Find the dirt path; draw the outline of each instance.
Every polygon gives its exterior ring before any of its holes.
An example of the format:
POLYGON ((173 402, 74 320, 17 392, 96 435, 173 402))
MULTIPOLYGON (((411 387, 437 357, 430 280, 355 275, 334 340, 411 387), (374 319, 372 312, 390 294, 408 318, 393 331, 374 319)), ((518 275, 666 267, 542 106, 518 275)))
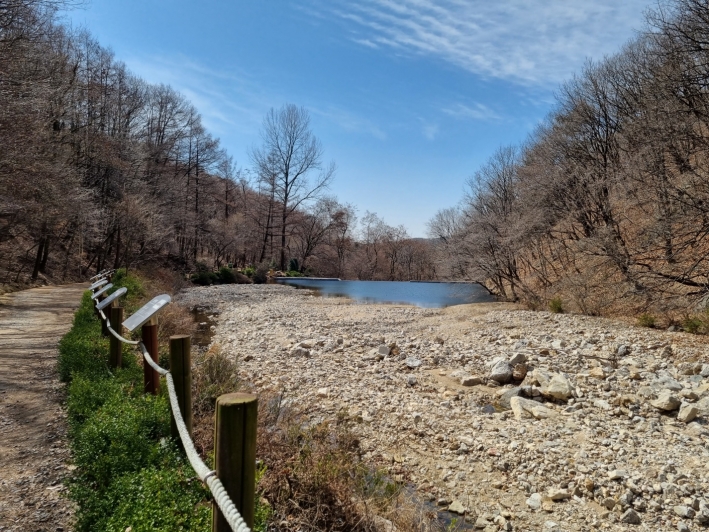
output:
POLYGON ((72 505, 63 495, 65 488, 62 482, 68 471, 69 452, 66 441, 66 419, 61 404, 62 395, 56 365, 58 340, 70 329, 74 310, 78 307, 86 283, 62 286, 42 287, 0 296, 0 531, 59 532, 71 529, 72 505))

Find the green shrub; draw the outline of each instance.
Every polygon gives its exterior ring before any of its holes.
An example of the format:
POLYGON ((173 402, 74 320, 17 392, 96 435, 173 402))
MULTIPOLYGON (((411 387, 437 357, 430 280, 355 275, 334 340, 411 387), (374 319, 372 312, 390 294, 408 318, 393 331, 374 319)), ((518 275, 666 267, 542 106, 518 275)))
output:
POLYGON ((683 320, 682 325, 683 330, 692 334, 698 334, 703 327, 703 322, 700 318, 696 317, 688 317, 683 320))
POLYGON ((558 298, 554 298, 549 301, 548 306, 549 310, 553 313, 562 313, 564 312, 563 308, 562 301, 561 299, 557 297, 558 298))
POLYGON ((194 283, 202 286, 206 286, 214 284, 218 282, 219 278, 217 274, 213 272, 204 271, 200 271, 192 276, 191 279, 194 283))
POLYGON ((193 474, 189 465, 165 469, 147 468, 134 475, 127 475, 117 480, 107 492, 104 501, 98 508, 95 530, 110 532, 124 532, 129 525, 133 532, 174 531, 207 532, 211 530, 211 505, 205 501, 209 493, 193 474), (176 493, 180 494, 179 498, 174 497, 176 493))
POLYGON ((244 275, 245 275, 248 277, 252 278, 255 272, 256 271, 254 267, 245 267, 243 271, 244 275))
POLYGON ((138 308, 140 300, 145 297, 146 291, 140 278, 135 275, 127 273, 125 268, 121 268, 114 273, 111 281, 114 286, 112 292, 122 287, 127 288, 127 293, 122 299, 122 304, 126 309, 126 313, 131 313, 138 308))
POLYGON ((637 324, 642 327, 654 328, 656 324, 656 320, 654 316, 645 312, 644 314, 640 315, 637 320, 637 324))
POLYGON ((230 268, 225 266, 225 267, 220 268, 219 275, 218 273, 219 280, 223 283, 229 284, 236 283, 237 279, 234 271, 230 268))
POLYGON ((93 301, 88 290, 83 296, 81 304, 75 315, 72 329, 60 340, 59 347, 58 369, 61 381, 66 382, 70 381, 74 373, 81 373, 94 378, 101 378, 108 375, 107 361, 108 339, 102 337, 99 319, 95 315, 93 311, 93 301))
POLYGON ((170 435, 170 422, 169 409, 166 399, 156 396, 145 395, 137 398, 117 397, 108 401, 75 432, 73 450, 75 463, 81 470, 82 480, 90 483, 101 490, 109 485, 113 478, 131 472, 136 472, 146 467, 158 465, 162 457, 162 447, 156 442, 170 435))

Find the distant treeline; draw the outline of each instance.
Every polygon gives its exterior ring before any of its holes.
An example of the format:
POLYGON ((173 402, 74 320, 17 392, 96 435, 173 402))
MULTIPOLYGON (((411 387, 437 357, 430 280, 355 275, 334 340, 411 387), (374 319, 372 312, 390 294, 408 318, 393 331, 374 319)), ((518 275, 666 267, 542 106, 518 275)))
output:
POLYGON ((403 227, 391 227, 375 214, 367 213, 358 222, 354 208, 324 194, 336 168, 322 163, 322 148, 310 130, 308 112, 291 104, 266 114, 260 138, 263 144, 251 150, 251 168, 242 171, 203 126, 200 115, 187 99, 169 86, 150 84, 136 76, 85 31, 73 31, 58 22, 57 13, 66 2, 47 0, 6 0, 0 3, 0 283, 24 284, 44 277, 55 280, 84 279, 86 272, 111 267, 161 263, 190 272, 200 263, 209 267, 267 264, 278 269, 292 267, 322 275, 368 279, 420 279, 437 277, 430 245, 425 241, 410 239, 403 227))
POLYGON ((557 297, 578 310, 594 314, 624 311, 687 309, 704 301, 709 289, 709 2, 705 0, 670 0, 648 14, 646 28, 616 55, 591 63, 559 90, 556 107, 522 147, 502 147, 469 181, 466 194, 458 207, 441 211, 430 223, 430 234, 441 242, 447 254, 445 275, 467 277, 481 281, 503 297, 541 305, 557 297))

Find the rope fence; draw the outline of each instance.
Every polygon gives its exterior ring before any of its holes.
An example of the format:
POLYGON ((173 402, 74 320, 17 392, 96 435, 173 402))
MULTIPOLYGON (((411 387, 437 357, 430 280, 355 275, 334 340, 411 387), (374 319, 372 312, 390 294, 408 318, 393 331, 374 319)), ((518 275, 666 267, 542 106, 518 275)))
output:
MULTIPOLYGON (((152 357, 157 353, 150 353, 144 342, 130 340, 124 337, 112 327, 111 321, 99 306, 105 293, 104 286, 93 295, 97 312, 102 321, 102 327, 121 343, 138 347, 144 361, 150 368, 165 378, 174 423, 184 450, 190 464, 201 481, 208 487, 221 514, 213 517, 213 532, 225 531, 220 516, 233 532, 250 532, 251 530, 227 491, 237 491, 237 499, 242 503, 242 510, 250 514, 250 519, 253 524, 254 485, 248 486, 255 483, 254 473, 249 474, 249 470, 255 469, 255 401, 247 401, 254 405, 244 405, 243 397, 235 400, 233 396, 242 396, 246 394, 227 394, 217 399, 217 406, 232 406, 236 404, 247 406, 246 410, 252 412, 252 422, 236 423, 238 429, 253 425, 252 435, 239 434, 237 439, 253 439, 253 442, 233 442, 234 446, 243 448, 248 447, 252 452, 245 452, 234 468, 232 456, 220 457, 219 447, 226 447, 215 440, 215 462, 218 470, 210 470, 198 454, 190 435, 190 429, 185 422, 180 406, 180 401, 173 377, 170 371, 158 365, 152 357), (241 478, 231 479, 228 490, 217 475, 217 471, 223 469, 235 471, 241 478)), ((217 421, 216 440, 226 434, 232 434, 234 428, 225 422, 225 429, 220 429, 219 423, 220 415, 217 411, 217 421)), ((106 270, 91 278, 92 281, 105 279, 113 274, 113 270, 106 270)), ((150 325, 156 329, 154 319, 149 318, 150 325)), ((147 307, 150 303, 134 314, 134 317, 147 307)), ((246 417, 243 411, 235 417, 246 417)), ((185 407, 191 409, 191 399, 185 407)), ((188 363, 185 371, 190 371, 188 363)), ((227 416, 232 421, 236 418, 227 416)), ((226 445, 227 450, 232 445, 226 445)))

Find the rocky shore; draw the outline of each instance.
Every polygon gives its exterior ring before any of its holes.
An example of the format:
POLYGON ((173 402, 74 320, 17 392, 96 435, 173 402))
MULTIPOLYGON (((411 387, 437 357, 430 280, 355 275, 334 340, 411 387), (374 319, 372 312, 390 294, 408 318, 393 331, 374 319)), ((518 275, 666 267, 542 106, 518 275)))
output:
POLYGON ((239 361, 241 377, 259 389, 279 391, 289 403, 307 407, 314 422, 332 418, 344 410, 353 418, 366 458, 387 468, 392 476, 411 483, 423 498, 461 515, 477 529, 486 531, 701 530, 709 525, 709 359, 705 337, 676 332, 653 330, 606 319, 520 310, 501 304, 464 305, 439 310, 396 305, 363 305, 344 299, 316 298, 310 292, 277 285, 225 285, 187 290, 176 301, 214 313, 217 324, 213 340, 239 361))

